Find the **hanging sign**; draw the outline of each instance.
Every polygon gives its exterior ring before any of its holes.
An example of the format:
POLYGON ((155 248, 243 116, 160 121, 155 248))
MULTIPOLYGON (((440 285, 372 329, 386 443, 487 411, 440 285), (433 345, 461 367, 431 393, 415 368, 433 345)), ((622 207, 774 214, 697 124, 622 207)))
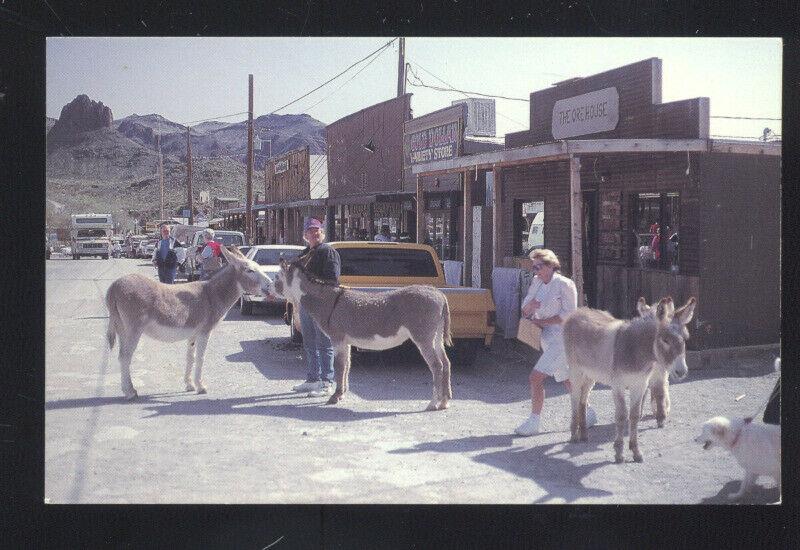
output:
POLYGON ((275 162, 274 167, 274 173, 277 174, 282 173, 287 171, 289 167, 289 159, 283 159, 275 162))
POLYGON ((407 160, 410 164, 415 164, 452 158, 459 156, 460 130, 459 120, 450 123, 434 127, 408 135, 409 151, 409 156, 407 160))
POLYGON ((619 120, 619 95, 617 89, 613 87, 599 90, 557 101, 553 107, 552 118, 552 134, 554 139, 562 139, 612 130, 616 128, 619 120))

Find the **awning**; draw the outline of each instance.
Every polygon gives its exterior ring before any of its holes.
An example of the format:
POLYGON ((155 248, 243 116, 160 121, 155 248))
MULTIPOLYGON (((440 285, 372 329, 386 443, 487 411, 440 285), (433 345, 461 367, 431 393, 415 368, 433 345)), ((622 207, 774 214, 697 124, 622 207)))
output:
POLYGON ((327 206, 367 204, 374 203, 399 202, 409 200, 417 194, 412 191, 402 192, 381 193, 357 195, 352 195, 327 198, 327 206))

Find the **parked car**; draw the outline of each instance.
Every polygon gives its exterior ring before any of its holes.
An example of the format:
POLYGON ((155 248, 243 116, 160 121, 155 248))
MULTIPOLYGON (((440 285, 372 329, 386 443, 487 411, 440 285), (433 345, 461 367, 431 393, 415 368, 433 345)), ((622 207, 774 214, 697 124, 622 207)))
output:
MULTIPOLYGON (((279 266, 281 259, 288 261, 297 257, 304 248, 304 247, 296 245, 259 245, 248 247, 240 247, 240 251, 243 248, 248 248, 247 258, 257 262, 268 276, 274 280, 276 275, 280 268, 279 266)), ((268 295, 243 293, 239 301, 239 309, 243 315, 248 315, 252 314, 254 303, 259 303, 284 307, 286 301, 273 295, 268 295)))
MULTIPOLYGON (((329 243, 339 252, 341 260, 340 286, 367 291, 383 291, 414 284, 430 285, 439 288, 447 298, 451 316, 451 332, 455 347, 447 349, 456 364, 468 365, 473 362, 480 346, 490 346, 495 330, 495 308, 490 289, 463 287, 446 284, 442 263, 431 246, 412 243, 357 241, 342 241, 329 243)), ((301 341, 299 318, 291 303, 292 319, 290 330, 293 341, 301 341)))
MULTIPOLYGON (((196 231, 191 235, 191 240, 188 244, 187 256, 184 270, 189 281, 196 280, 199 276, 200 263, 199 256, 204 247, 203 231, 196 231)), ((243 232, 224 230, 215 230, 215 241, 225 246, 235 246, 239 247, 247 245, 243 232)))

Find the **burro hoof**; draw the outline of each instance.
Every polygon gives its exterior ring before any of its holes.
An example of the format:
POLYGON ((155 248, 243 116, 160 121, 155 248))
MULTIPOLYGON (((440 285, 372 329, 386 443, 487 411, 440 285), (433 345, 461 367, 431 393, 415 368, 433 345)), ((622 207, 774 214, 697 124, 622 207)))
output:
POLYGON ((664 426, 664 420, 658 420, 657 423, 657 427, 659 428, 663 428, 664 426))
POLYGON ((195 387, 191 383, 187 383, 184 390, 188 392, 195 391, 195 387))
POLYGON ((341 396, 339 395, 334 394, 328 399, 327 404, 330 405, 336 404, 341 400, 341 396))
POLYGON ((441 402, 438 406, 438 410, 446 410, 448 407, 449 409, 449 402, 441 402))
POLYGON ((430 402, 426 407, 425 411, 432 411, 437 410, 437 403, 435 402, 430 402))
POLYGON ((622 455, 616 455, 615 458, 615 463, 620 464, 624 462, 622 455))
POLYGON ((643 456, 639 453, 634 453, 633 458, 634 461, 638 463, 642 463, 643 461, 643 456))
POLYGON ((572 435, 570 439, 570 442, 575 443, 577 443, 581 441, 579 436, 577 435, 572 435))
POLYGON ((584 433, 584 434, 580 436, 580 442, 588 442, 588 435, 584 433))
POLYGON ((125 400, 129 401, 133 401, 134 400, 138 397, 138 393, 135 390, 130 393, 126 393, 124 396, 125 400))
POLYGON ((204 387, 201 386, 197 388, 196 393, 199 394, 205 394, 207 393, 207 389, 204 387))

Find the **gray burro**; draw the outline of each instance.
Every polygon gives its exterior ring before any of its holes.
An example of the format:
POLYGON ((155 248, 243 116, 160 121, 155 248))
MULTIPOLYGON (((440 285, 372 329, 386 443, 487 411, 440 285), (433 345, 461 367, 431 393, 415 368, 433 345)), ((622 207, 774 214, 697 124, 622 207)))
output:
POLYGON ((188 341, 184 379, 186 392, 196 390, 198 394, 207 393, 202 381, 202 370, 205 351, 211 332, 244 291, 254 293, 267 291, 272 282, 261 270, 258 264, 245 258, 237 248, 222 247, 222 252, 229 264, 209 280, 177 285, 164 284, 139 274, 126 275, 113 282, 107 291, 105 300, 109 313, 109 322, 106 336, 107 344, 103 360, 105 364, 118 336, 122 391, 127 399, 135 399, 137 393, 131 381, 130 368, 132 356, 143 334, 163 342, 188 341), (190 379, 193 363, 195 367, 193 384, 190 379))
POLYGON ((450 330, 450 314, 447 299, 441 291, 431 286, 415 285, 384 292, 369 292, 343 288, 335 284, 319 280, 296 261, 291 263, 283 262, 274 284, 273 293, 288 300, 306 310, 330 338, 334 348, 334 366, 337 388, 327 403, 337 404, 348 389, 351 346, 372 350, 390 349, 410 339, 418 348, 433 376, 433 397, 425 410, 444 410, 452 396, 450 377, 451 366, 444 345, 452 345, 450 330))
POLYGON ((568 315, 563 324, 564 343, 571 385, 572 421, 571 425, 572 441, 587 441, 586 410, 589 395, 596 381, 611 386, 615 404, 616 438, 614 444, 616 463, 623 462, 623 436, 627 420, 629 436, 629 447, 636 462, 644 461, 638 446, 638 423, 641 416, 642 403, 651 378, 663 380, 668 372, 681 380, 687 373, 685 341, 690 337, 685 325, 692 319, 697 299, 691 297, 684 306, 676 310, 671 296, 660 299, 653 314, 641 298, 637 305, 641 315, 629 321, 618 320, 607 312, 583 307, 568 315), (630 389, 630 407, 627 411, 625 396, 625 388, 630 389))

